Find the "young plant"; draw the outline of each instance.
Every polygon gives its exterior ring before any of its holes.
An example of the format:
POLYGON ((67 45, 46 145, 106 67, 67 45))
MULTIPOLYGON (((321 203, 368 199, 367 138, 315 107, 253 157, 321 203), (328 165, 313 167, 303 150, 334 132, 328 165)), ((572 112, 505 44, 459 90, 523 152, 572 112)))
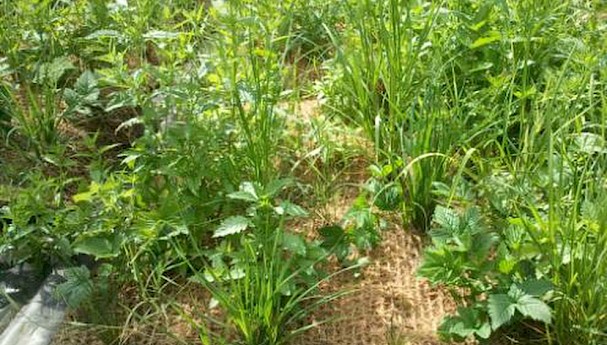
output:
POLYGON ((192 265, 182 250, 177 250, 194 273, 191 279, 202 284, 208 290, 226 313, 228 325, 234 328, 242 345, 275 345, 286 344, 291 339, 318 323, 309 323, 308 316, 312 311, 344 294, 344 291, 322 296, 317 288, 335 274, 324 276, 316 268, 330 253, 321 248, 318 242, 309 242, 299 235, 285 231, 285 219, 305 214, 301 208, 286 201, 274 205, 273 196, 284 186, 284 182, 278 181, 264 188, 245 182, 239 191, 229 195, 233 199, 253 203, 247 216, 233 216, 224 220, 215 232, 214 237, 221 239, 226 244, 219 246, 211 261, 202 269, 192 265))
POLYGON ((468 209, 460 216, 455 210, 439 206, 434 213, 434 222, 437 227, 431 231, 433 244, 424 251, 424 261, 418 271, 419 275, 429 280, 432 284, 446 287, 458 304, 457 314, 445 318, 439 329, 439 333, 446 339, 461 341, 472 338, 487 342, 493 334, 507 325, 527 319, 535 320, 548 324, 552 321, 551 309, 543 298, 553 289, 548 280, 538 280, 535 272, 525 272, 526 257, 518 257, 514 255, 507 239, 503 240, 484 225, 477 207, 468 209))

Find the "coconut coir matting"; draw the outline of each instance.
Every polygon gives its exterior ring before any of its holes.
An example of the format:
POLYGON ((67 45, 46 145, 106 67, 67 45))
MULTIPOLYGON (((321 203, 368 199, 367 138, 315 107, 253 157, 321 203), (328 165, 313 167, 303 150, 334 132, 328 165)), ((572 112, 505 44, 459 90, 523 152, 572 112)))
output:
POLYGON ((337 277, 327 285, 326 290, 333 291, 340 289, 353 289, 352 293, 318 311, 314 318, 319 322, 328 318, 336 318, 333 322, 322 324, 301 336, 294 344, 301 345, 403 345, 441 344, 434 333, 444 315, 454 309, 454 305, 445 293, 431 286, 426 282, 416 277, 416 270, 420 263, 423 249, 422 239, 417 235, 394 226, 389 230, 384 232, 382 244, 369 254, 370 264, 360 272, 360 276, 356 277, 350 272, 337 277))

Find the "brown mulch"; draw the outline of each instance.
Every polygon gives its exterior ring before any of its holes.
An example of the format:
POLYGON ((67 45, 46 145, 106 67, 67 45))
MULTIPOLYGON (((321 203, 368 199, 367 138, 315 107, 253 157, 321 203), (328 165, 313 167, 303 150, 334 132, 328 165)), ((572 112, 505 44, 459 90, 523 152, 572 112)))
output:
MULTIPOLYGON (((415 272, 421 260, 423 244, 420 236, 393 224, 383 235, 383 242, 368 255, 371 263, 356 276, 351 272, 347 272, 333 279, 326 288, 329 292, 344 289, 351 291, 347 296, 334 302, 329 306, 319 311, 313 318, 320 322, 325 319, 338 318, 330 322, 322 324, 303 335, 295 344, 300 345, 409 345, 441 344, 435 335, 435 331, 444 315, 454 309, 454 305, 445 293, 429 286, 427 282, 418 279, 415 272)), ((331 215, 324 217, 339 219, 347 210, 352 200, 345 199, 333 203, 331 215)))

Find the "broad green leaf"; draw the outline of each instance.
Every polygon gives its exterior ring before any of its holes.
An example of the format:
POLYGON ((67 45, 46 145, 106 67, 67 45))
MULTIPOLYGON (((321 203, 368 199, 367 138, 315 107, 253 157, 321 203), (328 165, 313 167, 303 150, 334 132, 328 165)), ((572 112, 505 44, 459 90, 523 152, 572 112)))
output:
POLYGON ((227 280, 236 280, 244 278, 246 275, 245 271, 243 268, 237 267, 235 267, 231 269, 228 274, 224 277, 223 278, 227 280))
POLYGON ((74 244, 74 251, 78 253, 86 254, 91 255, 99 259, 117 257, 119 254, 119 246, 115 245, 107 236, 103 235, 104 236, 87 237, 77 241, 74 244))
POLYGON ((241 184, 239 191, 235 192, 229 194, 228 197, 232 199, 246 201, 251 202, 255 202, 259 201, 259 197, 256 190, 255 186, 250 182, 245 182, 241 184))
POLYGON ((605 139, 597 134, 584 132, 574 136, 574 142, 578 151, 588 154, 603 153, 607 152, 607 143, 605 139))
POLYGON ((224 220, 214 233, 213 238, 224 237, 230 235, 239 233, 245 230, 249 227, 249 219, 245 217, 241 216, 233 216, 224 220))
POLYGON ((495 294, 489 296, 488 301, 488 310, 491 320, 492 329, 496 330, 501 326, 509 322, 513 316, 516 310, 514 302, 509 295, 503 294, 495 294))
POLYGON ((70 70, 75 69, 75 67, 72 63, 67 56, 64 56, 55 58, 52 62, 48 63, 44 63, 40 66, 34 79, 34 82, 39 83, 44 83, 46 82, 52 85, 56 84, 67 71, 70 70))
POLYGON ((442 321, 438 328, 438 332, 441 336, 441 338, 451 339, 453 336, 457 337, 457 340, 465 339, 467 337, 471 335, 471 333, 460 326, 460 321, 458 316, 446 316, 442 321))
POLYGON ((460 225, 460 219, 458 214, 454 210, 439 205, 436 208, 433 217, 433 221, 441 227, 445 229, 439 233, 441 234, 440 238, 451 235, 459 229, 460 225))
POLYGON ((90 278, 90 272, 84 265, 79 267, 72 267, 65 270, 64 274, 66 281, 60 284, 56 287, 55 292, 58 295, 72 308, 76 308, 93 294, 93 283, 90 278))
POLYGON ((292 203, 288 201, 282 201, 280 204, 280 208, 285 211, 283 212, 287 215, 295 217, 304 217, 308 216, 308 212, 298 205, 292 203))
POLYGON ((331 226, 327 226, 320 229, 317 231, 324 237, 323 246, 327 246, 332 247, 345 240, 346 235, 344 230, 342 227, 335 225, 331 226))
POLYGON ((178 32, 171 32, 155 30, 153 30, 144 34, 143 37, 146 39, 174 39, 180 36, 178 32))
POLYGON ((78 92, 78 93, 82 95, 86 95, 96 90, 97 88, 97 79, 94 73, 89 70, 85 70, 80 76, 77 80, 74 85, 74 90, 78 92))
POLYGON ((498 266, 499 271, 504 274, 508 274, 513 270, 517 263, 517 262, 513 257, 509 255, 509 256, 503 258, 499 261, 498 266))
POLYGON ((183 235, 187 235, 189 234, 189 230, 186 224, 170 224, 165 227, 168 231, 165 233, 160 237, 158 238, 165 240, 183 235))
POLYGON ((270 182, 264 189, 264 193, 266 197, 270 197, 270 198, 275 196, 284 188, 293 184, 293 180, 288 178, 284 178, 286 179, 277 179, 270 182))
POLYGON ((483 339, 488 339, 491 333, 491 325, 486 321, 486 317, 480 313, 478 309, 471 307, 459 307, 457 314, 458 315, 446 317, 439 328, 439 332, 449 337, 455 336, 456 339, 461 340, 465 339, 471 336, 477 336, 483 339))
POLYGON ((374 203, 380 210, 385 211, 396 211, 401 204, 403 200, 401 190, 395 185, 385 188, 382 187, 377 195, 375 196, 374 203))
POLYGON ((291 233, 286 232, 283 237, 282 242, 284 248, 291 252, 301 256, 305 256, 307 251, 305 240, 299 235, 291 233))
POLYGON ((326 250, 334 252, 338 259, 344 259, 349 254, 350 250, 350 244, 347 236, 344 229, 336 224, 332 226, 327 226, 320 229, 318 231, 323 238, 323 241, 321 245, 326 250))
POLYGON ((528 295, 539 297, 544 295, 550 291, 554 289, 554 285, 550 281, 543 279, 531 279, 533 280, 528 280, 516 285, 528 295))
POLYGON ((545 323, 551 323, 551 309, 546 303, 539 299, 535 297, 529 295, 525 295, 518 299, 516 305, 516 309, 523 315, 537 321, 541 321, 545 323))
POLYGON ((123 34, 118 31, 114 30, 98 30, 86 36, 85 39, 96 40, 94 39, 105 38, 124 38, 123 34))
POLYGON ((477 329, 475 332, 480 338, 484 339, 488 339, 490 336, 492 331, 491 326, 489 322, 485 322, 478 328, 477 329))
POLYGON ((487 34, 489 35, 479 38, 473 42, 470 46, 471 49, 475 49, 495 42, 501 40, 502 37, 500 33, 495 31, 492 31, 487 34))
POLYGON ((256 194, 244 191, 238 191, 229 194, 228 197, 235 200, 240 200, 250 202, 256 202, 259 200, 256 194))
POLYGON ((417 276, 428 279, 432 284, 445 283, 446 281, 446 276, 445 271, 449 269, 445 263, 445 252, 435 247, 429 247, 424 252, 424 259, 421 265, 417 270, 417 276))
POLYGON ((80 193, 73 195, 72 200, 77 203, 80 202, 90 202, 95 195, 95 193, 91 191, 87 191, 87 192, 80 193))

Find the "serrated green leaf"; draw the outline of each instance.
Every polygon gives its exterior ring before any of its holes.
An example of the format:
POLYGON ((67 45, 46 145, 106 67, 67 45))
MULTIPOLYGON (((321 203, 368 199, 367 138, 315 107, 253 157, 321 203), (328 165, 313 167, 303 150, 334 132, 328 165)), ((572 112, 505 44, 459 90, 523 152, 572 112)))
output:
POLYGON ((516 285, 528 295, 539 297, 544 295, 550 291, 554 289, 554 285, 549 281, 545 279, 531 279, 533 280, 528 280, 516 285))
POLYGON ((270 198, 275 196, 283 189, 293 184, 293 180, 288 178, 284 178, 286 179, 277 179, 270 182, 264 189, 264 193, 266 197, 270 197, 270 198))
POLYGON ((74 90, 83 95, 85 95, 89 93, 97 88, 97 79, 94 73, 89 70, 85 70, 79 77, 76 81, 74 85, 74 90))
POLYGON ((350 244, 347 236, 344 229, 336 224, 332 226, 327 226, 320 229, 318 231, 323 238, 323 242, 321 243, 321 247, 329 251, 333 251, 338 259, 342 260, 349 254, 350 250, 350 244))
POLYGON ((289 251, 296 254, 301 256, 305 256, 307 251, 305 240, 300 236, 296 234, 290 233, 284 233, 282 241, 283 247, 289 251))
POLYGON ((491 334, 491 327, 484 316, 480 313, 478 309, 471 307, 459 307, 457 313, 457 315, 446 317, 443 321, 439 328, 439 332, 448 338, 455 337, 456 340, 463 340, 472 336, 477 336, 486 340, 491 334))
POLYGON ((92 237, 86 237, 75 242, 74 245, 74 252, 95 256, 94 257, 99 259, 116 257, 120 253, 118 245, 104 234, 105 235, 101 235, 92 237))
POLYGON ((187 235, 189 234, 189 230, 186 224, 172 224, 168 226, 164 229, 168 230, 163 233, 163 236, 159 237, 159 239, 166 240, 183 235, 187 235))
POLYGON ((228 197, 232 199, 245 201, 250 202, 255 202, 259 201, 259 197, 256 190, 255 186, 250 182, 245 182, 240 185, 239 191, 228 194, 228 197))
POLYGON ((452 251, 444 247, 429 247, 424 252, 424 259, 422 265, 419 267, 417 272, 419 276, 426 278, 433 284, 444 284, 448 286, 456 286, 462 282, 466 268, 462 259, 463 258, 462 253, 452 251))
POLYGON ((214 233, 213 238, 223 237, 234 234, 239 233, 245 230, 249 227, 249 219, 245 217, 241 216, 233 216, 224 220, 214 233))
POLYGON ((283 201, 279 204, 285 214, 294 217, 304 217, 308 216, 308 212, 298 205, 295 204, 288 201, 283 201))
POLYGON ((441 338, 450 339, 455 336, 458 341, 464 339, 470 335, 468 332, 464 332, 461 330, 459 325, 460 321, 458 316, 446 316, 442 321, 438 328, 438 332, 441 336, 441 338))
POLYGON ((48 63, 44 63, 40 66, 34 79, 34 82, 39 83, 44 83, 46 82, 52 85, 56 84, 67 71, 75 68, 67 56, 63 56, 55 58, 52 62, 48 63))
POLYGON ((436 208, 433 217, 433 221, 440 226, 442 231, 435 231, 432 233, 433 237, 436 236, 440 239, 444 237, 450 236, 458 230, 460 226, 460 220, 458 214, 453 210, 439 205, 436 208))
POLYGON ((250 202, 256 202, 259 200, 258 199, 257 195, 248 192, 242 191, 238 191, 229 194, 228 197, 235 200, 238 200, 250 202))
POLYGON ((146 39, 174 39, 180 36, 178 32, 171 32, 155 30, 153 30, 144 34, 143 37, 146 39))
POLYGON ((403 199, 402 194, 400 190, 397 186, 391 186, 389 187, 380 189, 379 193, 375 196, 374 200, 374 204, 381 210, 386 211, 396 211, 401 204, 403 199))
POLYGON ((66 281, 58 285, 55 289, 55 293, 60 297, 72 308, 76 308, 87 299, 92 296, 93 290, 93 283, 90 278, 90 272, 84 265, 79 267, 72 267, 65 270, 64 274, 66 281))
POLYGON ((516 265, 517 261, 513 258, 511 256, 507 256, 500 260, 498 264, 498 270, 502 273, 504 274, 508 274, 513 270, 516 265))
POLYGON ((516 308, 515 303, 509 295, 503 294, 495 294, 489 296, 488 301, 488 312, 491 319, 491 323, 493 330, 497 329, 501 326, 509 322, 513 316, 515 312, 516 308))
POLYGON ((534 320, 543 322, 547 324, 551 322, 551 309, 546 303, 539 299, 530 295, 525 295, 518 299, 516 305, 516 309, 524 316, 530 318, 534 320))

